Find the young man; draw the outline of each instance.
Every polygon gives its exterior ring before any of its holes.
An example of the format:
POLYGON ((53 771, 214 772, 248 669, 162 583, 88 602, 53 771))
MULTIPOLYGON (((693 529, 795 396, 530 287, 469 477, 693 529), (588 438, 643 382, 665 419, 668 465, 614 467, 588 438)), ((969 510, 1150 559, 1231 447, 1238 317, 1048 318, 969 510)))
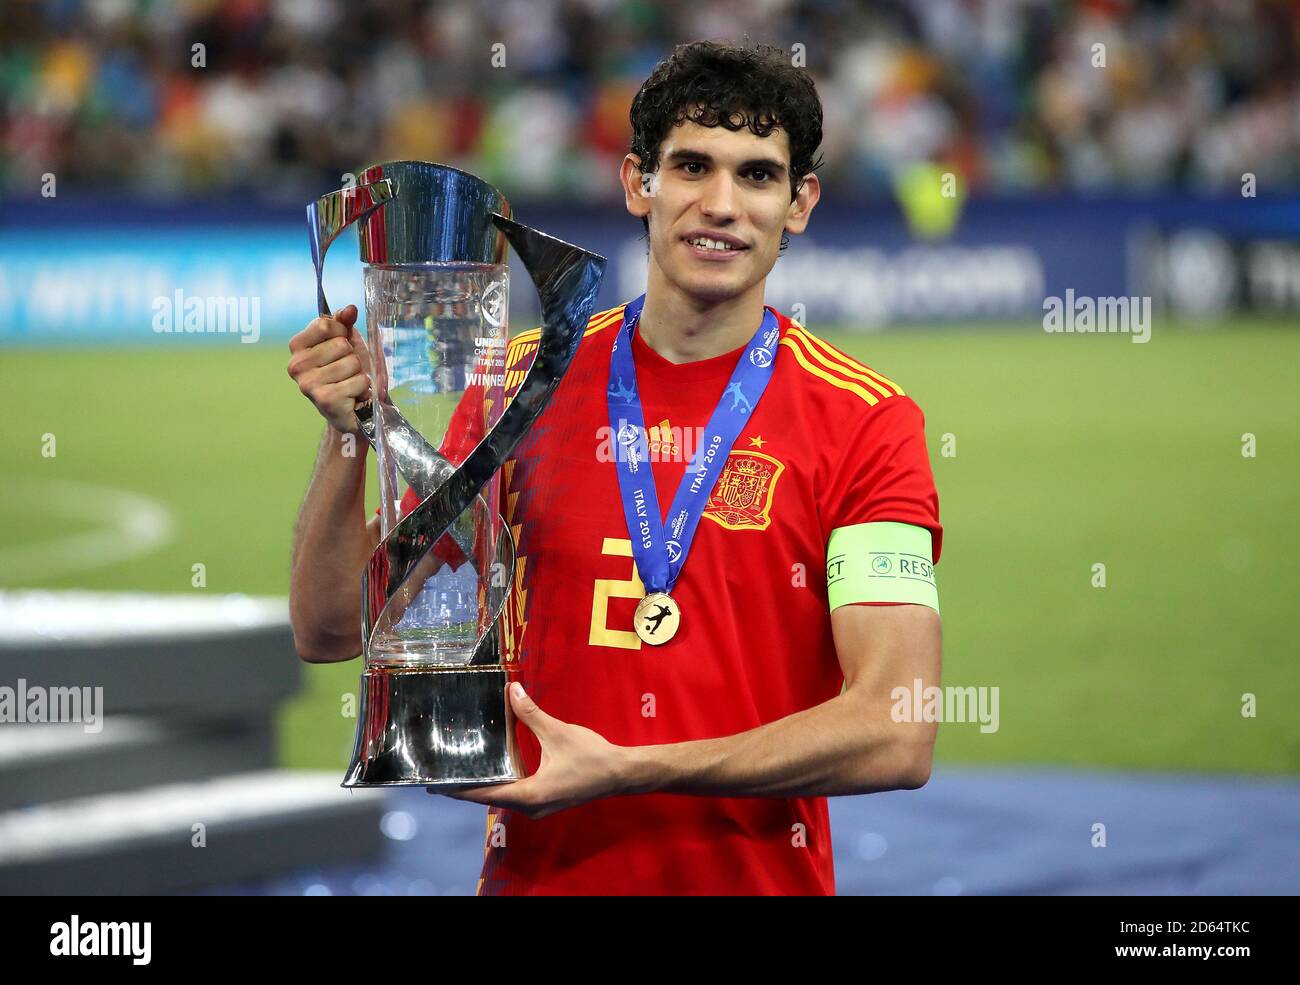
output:
MULTIPOLYGON (((821 106, 810 78, 779 51, 699 44, 679 46, 645 83, 632 106, 633 145, 620 170, 628 211, 647 226, 650 252, 646 295, 594 316, 552 403, 503 471, 503 510, 517 537, 521 573, 504 635, 516 682, 509 690, 528 778, 454 795, 490 806, 480 893, 832 894, 834 878, 826 796, 918 788, 928 780, 936 726, 891 720, 897 689, 939 684, 941 634, 931 565, 939 556, 941 531, 920 410, 901 388, 764 304, 764 285, 787 233, 802 234, 820 195, 814 159, 821 137, 821 106)), ((299 654, 308 661, 351 659, 360 650, 357 578, 379 534, 363 520, 364 459, 339 454, 343 433, 355 427, 353 404, 368 391, 367 360, 351 305, 334 319, 318 319, 292 341, 290 371, 330 424, 296 533, 291 608, 299 654)), ((518 387, 538 342, 535 330, 514 338, 507 352, 507 397, 518 387)))

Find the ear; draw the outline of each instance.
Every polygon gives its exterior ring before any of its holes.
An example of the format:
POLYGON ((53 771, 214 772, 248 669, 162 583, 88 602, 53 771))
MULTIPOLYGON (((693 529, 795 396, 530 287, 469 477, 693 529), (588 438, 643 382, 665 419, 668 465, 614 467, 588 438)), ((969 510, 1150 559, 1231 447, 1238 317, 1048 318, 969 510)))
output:
POLYGON ((812 212, 820 197, 820 183, 816 174, 808 174, 804 178, 801 186, 789 208, 785 225, 785 231, 797 235, 803 233, 807 226, 812 212))
POLYGON ((652 173, 643 175, 640 169, 641 159, 638 155, 629 153, 625 156, 620 169, 620 178, 625 194, 626 208, 631 215, 637 219, 648 217, 651 210, 651 196, 650 191, 653 187, 652 182, 657 176, 652 173))

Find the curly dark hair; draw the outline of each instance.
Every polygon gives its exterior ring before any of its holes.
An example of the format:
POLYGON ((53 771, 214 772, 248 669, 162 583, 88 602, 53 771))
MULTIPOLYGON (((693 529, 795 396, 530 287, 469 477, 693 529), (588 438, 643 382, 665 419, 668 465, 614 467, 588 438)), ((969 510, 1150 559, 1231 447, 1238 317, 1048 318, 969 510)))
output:
MULTIPOLYGON (((670 57, 656 66, 633 100, 629 116, 632 129, 631 152, 640 157, 642 175, 658 171, 660 146, 673 127, 688 120, 707 127, 723 126, 734 132, 744 128, 763 138, 779 127, 787 132, 791 154, 790 183, 792 200, 807 176, 823 164, 817 152, 822 140, 823 108, 811 77, 805 69, 794 66, 788 52, 768 44, 747 47, 700 41, 675 46, 670 57)), ((648 219, 642 218, 648 233, 648 219)))

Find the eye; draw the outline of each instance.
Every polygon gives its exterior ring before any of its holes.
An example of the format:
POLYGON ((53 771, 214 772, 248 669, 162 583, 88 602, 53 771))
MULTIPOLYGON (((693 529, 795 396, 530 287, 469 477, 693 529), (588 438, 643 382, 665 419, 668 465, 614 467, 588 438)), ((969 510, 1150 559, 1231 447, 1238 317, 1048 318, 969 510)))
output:
POLYGON ((766 183, 772 176, 771 172, 765 168, 752 168, 747 172, 748 176, 751 180, 755 180, 759 183, 766 183))
POLYGON ((703 166, 702 162, 696 161, 687 161, 682 163, 682 168, 687 170, 687 174, 697 175, 703 173, 703 166), (699 171, 692 171, 691 168, 699 168, 699 171))

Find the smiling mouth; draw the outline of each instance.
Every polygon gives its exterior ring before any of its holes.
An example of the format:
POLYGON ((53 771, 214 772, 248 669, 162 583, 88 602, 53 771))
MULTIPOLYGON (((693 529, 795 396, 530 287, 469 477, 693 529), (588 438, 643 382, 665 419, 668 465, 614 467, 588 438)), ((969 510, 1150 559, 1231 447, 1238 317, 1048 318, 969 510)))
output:
POLYGON ((722 255, 742 252, 746 248, 723 240, 702 236, 686 238, 685 242, 699 253, 713 253, 722 255))

